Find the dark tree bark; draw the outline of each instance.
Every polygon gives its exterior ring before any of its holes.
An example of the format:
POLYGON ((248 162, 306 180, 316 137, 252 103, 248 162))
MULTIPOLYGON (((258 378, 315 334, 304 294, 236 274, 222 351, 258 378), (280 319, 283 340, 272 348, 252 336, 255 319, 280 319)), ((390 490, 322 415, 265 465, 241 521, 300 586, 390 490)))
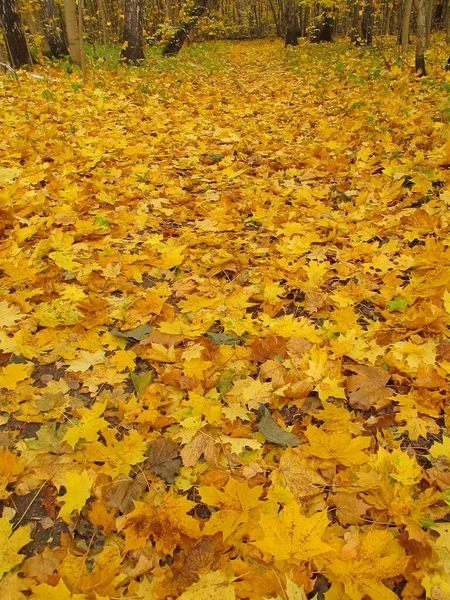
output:
POLYGON ((285 9, 285 22, 286 26, 285 41, 285 47, 290 46, 298 46, 298 16, 296 0, 286 0, 285 9))
POLYGON ((14 0, 0 0, 0 25, 2 29, 11 65, 15 68, 19 68, 31 64, 31 59, 19 15, 16 9, 14 0))
POLYGON ((50 51, 50 55, 56 58, 61 58, 69 54, 66 41, 64 35, 64 31, 61 13, 55 4, 54 0, 43 0, 41 4, 41 16, 44 28, 45 35, 49 45, 50 51))
POLYGON ((326 13, 322 13, 321 19, 312 32, 310 41, 314 43, 327 42, 332 42, 333 28, 333 20, 326 13))
POLYGON ((121 52, 121 57, 134 63, 144 59, 143 44, 143 0, 125 0, 124 21, 123 41, 125 46, 121 52))
POLYGON ((162 52, 163 56, 174 56, 178 54, 182 47, 187 37, 203 14, 205 13, 207 6, 207 0, 195 0, 194 4, 191 8, 186 10, 185 14, 180 21, 178 28, 166 44, 162 52))
POLYGON ((362 36, 363 40, 367 45, 371 46, 373 42, 373 0, 366 0, 363 11, 362 24, 362 36))

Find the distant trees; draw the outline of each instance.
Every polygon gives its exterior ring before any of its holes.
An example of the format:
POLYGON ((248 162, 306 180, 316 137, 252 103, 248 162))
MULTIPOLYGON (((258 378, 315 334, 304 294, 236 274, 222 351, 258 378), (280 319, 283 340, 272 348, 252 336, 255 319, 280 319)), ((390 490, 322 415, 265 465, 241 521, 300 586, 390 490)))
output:
POLYGON ((4 41, 0 48, 7 55, 12 66, 19 67, 30 62, 29 46, 38 58, 40 52, 58 58, 69 55, 73 63, 83 65, 83 41, 94 46, 111 43, 121 46, 121 58, 136 63, 144 58, 144 43, 159 43, 164 56, 172 56, 178 53, 186 42, 221 37, 236 39, 246 39, 276 35, 283 38, 286 46, 296 46, 300 37, 316 43, 331 41, 336 37, 347 37, 356 44, 370 45, 380 36, 395 35, 403 53, 407 52, 412 35, 417 40, 416 65, 418 72, 425 73, 425 53, 431 32, 439 29, 446 32, 447 41, 450 45, 450 0, 193 0, 0 0, 0 23, 4 41))

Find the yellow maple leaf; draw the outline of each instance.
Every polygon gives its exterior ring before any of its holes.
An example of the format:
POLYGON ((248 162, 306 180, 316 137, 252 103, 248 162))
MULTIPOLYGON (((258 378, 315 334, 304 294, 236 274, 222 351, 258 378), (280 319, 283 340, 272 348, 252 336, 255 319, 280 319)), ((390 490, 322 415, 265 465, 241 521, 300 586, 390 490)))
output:
POLYGON ((181 595, 178 600, 235 600, 236 597, 234 589, 230 584, 225 574, 220 571, 212 571, 202 575, 198 581, 187 588, 181 595))
POLYGON ((97 463, 104 463, 99 468, 100 472, 110 476, 114 479, 120 474, 128 475, 130 469, 130 465, 135 465, 144 462, 148 444, 139 432, 133 429, 120 439, 116 439, 116 431, 113 429, 102 429, 102 435, 105 440, 106 445, 98 441, 94 441, 86 445, 84 452, 87 459, 97 463))
POLYGON ((422 365, 434 365, 436 360, 436 347, 434 342, 432 339, 428 339, 425 343, 419 345, 409 341, 401 341, 397 342, 392 345, 392 354, 394 358, 400 361, 405 360, 408 366, 415 370, 422 365))
POLYGON ((440 458, 444 458, 450 466, 450 436, 443 436, 442 442, 434 442, 430 448, 429 453, 432 457, 437 459, 440 458))
POLYGON ((105 361, 105 354, 103 350, 98 350, 95 352, 89 352, 85 350, 81 350, 79 357, 75 360, 69 363, 67 368, 69 371, 80 372, 84 372, 91 368, 92 366, 106 362, 105 361))
POLYGON ((331 595, 336 598, 342 598, 343 594, 339 590, 343 590, 350 600, 361 600, 365 597, 378 600, 397 600, 399 596, 384 585, 381 581, 403 574, 408 564, 409 560, 403 549, 394 538, 389 530, 370 530, 365 533, 360 541, 349 548, 350 544, 343 547, 340 555, 329 555, 326 559, 328 569, 332 583, 337 586, 338 590, 332 590, 331 595))
POLYGON ((31 541, 30 530, 30 525, 21 527, 14 531, 10 522, 11 513, 14 512, 10 509, 5 509, 4 514, 0 519, 0 579, 15 567, 21 564, 25 557, 24 555, 19 553, 22 548, 31 541))
POLYGON ((168 554, 172 554, 177 545, 181 544, 184 535, 195 540, 200 536, 200 528, 197 521, 186 513, 195 508, 195 503, 182 496, 176 496, 169 493, 158 507, 144 502, 135 502, 135 509, 119 521, 119 528, 124 528, 125 538, 125 547, 126 551, 142 548, 148 543, 149 539, 153 538, 156 550, 168 554))
POLYGON ((22 364, 16 363, 11 363, 0 369, 0 389, 15 390, 18 383, 25 380, 29 378, 33 370, 33 366, 29 363, 22 364))
POLYGON ((98 402, 90 409, 82 409, 79 411, 82 417, 80 422, 69 429, 64 435, 63 440, 70 444, 73 449, 81 438, 88 442, 92 442, 96 440, 98 436, 98 432, 103 428, 108 426, 108 422, 103 418, 101 416, 105 410, 107 402, 106 401, 102 403, 98 402))
POLYGON ((259 499, 263 490, 261 486, 250 488, 247 481, 240 482, 235 479, 230 478, 222 491, 212 486, 200 486, 199 491, 203 502, 208 505, 216 507, 218 510, 212 514, 205 526, 204 531, 204 535, 212 535, 218 532, 222 532, 224 541, 233 534, 239 535, 242 525, 248 523, 251 511, 259 506, 260 502, 259 499))
POLYGON ((59 515, 62 519, 69 523, 71 519, 71 515, 74 510, 78 510, 80 512, 85 505, 91 494, 92 482, 86 470, 84 470, 80 473, 76 472, 66 472, 66 493, 58 498, 59 502, 63 500, 64 504, 60 510, 59 515))
POLYGON ((302 446, 302 450, 316 457, 335 461, 346 466, 365 464, 370 456, 365 451, 370 445, 371 441, 369 437, 364 437, 360 436, 353 438, 349 432, 341 431, 334 433, 326 432, 321 428, 313 426, 308 426, 306 433, 310 446, 306 445, 302 446))
POLYGON ((85 600, 86 596, 83 594, 72 593, 67 587, 61 578, 56 586, 52 586, 42 582, 40 585, 33 585, 31 588, 34 600, 85 600))
POLYGON ((0 500, 4 500, 10 496, 12 492, 6 490, 7 486, 16 480, 23 471, 26 463, 25 459, 16 455, 6 448, 0 450, 0 500))
POLYGON ((5 301, 0 301, 0 329, 5 328, 11 327, 18 321, 19 321, 25 317, 19 310, 16 306, 12 305, 5 301))
POLYGON ((327 401, 330 397, 335 398, 339 398, 346 399, 346 393, 344 388, 340 385, 344 379, 340 378, 331 378, 326 376, 315 386, 314 390, 318 392, 319 398, 323 401, 327 401))
POLYGON ((332 549, 321 539, 329 523, 326 511, 319 512, 309 518, 301 514, 299 505, 295 502, 290 502, 279 513, 275 511, 271 514, 263 514, 259 522, 264 535, 263 539, 251 542, 265 553, 271 554, 276 560, 285 561, 295 564, 310 560, 316 556, 326 553, 332 549))

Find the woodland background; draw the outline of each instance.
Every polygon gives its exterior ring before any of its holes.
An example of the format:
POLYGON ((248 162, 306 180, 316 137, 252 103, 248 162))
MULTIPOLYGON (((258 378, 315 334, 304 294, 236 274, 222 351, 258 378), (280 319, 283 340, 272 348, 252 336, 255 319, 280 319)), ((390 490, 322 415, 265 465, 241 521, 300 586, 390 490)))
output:
POLYGON ((135 62, 144 59, 144 44, 162 44, 164 55, 175 55, 186 41, 214 39, 251 39, 275 36, 284 37, 286 45, 296 45, 299 36, 314 42, 331 41, 335 36, 348 37, 355 43, 373 44, 374 37, 395 35, 404 53, 408 48, 411 32, 417 32, 416 55, 416 69, 425 75, 424 51, 429 45, 431 31, 445 30, 447 42, 450 42, 450 12, 448 0, 368 0, 361 2, 338 0, 319 2, 311 0, 127 0, 120 2, 113 0, 44 0, 3 0, 0 4, 0 18, 4 35, 3 56, 7 55, 14 68, 30 64, 41 55, 59 58, 69 54, 73 63, 83 66, 84 60, 84 41, 94 49, 99 46, 120 45, 122 58, 135 62))

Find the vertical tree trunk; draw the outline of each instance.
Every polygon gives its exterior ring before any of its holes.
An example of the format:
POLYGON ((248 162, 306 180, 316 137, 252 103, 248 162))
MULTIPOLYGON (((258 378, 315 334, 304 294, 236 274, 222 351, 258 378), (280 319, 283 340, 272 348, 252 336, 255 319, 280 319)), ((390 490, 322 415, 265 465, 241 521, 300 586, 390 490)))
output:
POLYGON ((103 43, 106 44, 108 43, 110 38, 109 35, 109 28, 108 24, 109 20, 107 6, 104 0, 98 0, 98 6, 100 17, 102 29, 102 33, 103 43))
POLYGON ((12 67, 19 68, 27 65, 31 65, 31 60, 24 32, 21 23, 19 15, 16 9, 14 0, 0 0, 0 25, 2 29, 5 42, 8 54, 12 67))
POLYGON ((285 7, 285 22, 286 26, 285 35, 285 45, 286 47, 290 45, 294 46, 298 46, 298 20, 297 7, 296 0, 286 0, 285 7))
POLYGON ((402 53, 406 53, 408 51, 409 41, 409 37, 410 25, 412 9, 413 0, 404 0, 403 7, 402 21, 401 30, 401 49, 402 53))
POLYGON ((446 42, 448 44, 450 44, 450 11, 448 7, 447 8, 445 19, 446 42))
POLYGON ((425 57, 424 54, 426 46, 426 0, 414 0, 417 14, 417 35, 415 59, 415 69, 421 77, 426 75, 425 57))
POLYGON ((432 28, 433 23, 434 1, 432 0, 426 0, 426 48, 430 47, 429 46, 429 40, 432 28))
POLYGON ((176 9, 174 4, 174 0, 166 0, 166 12, 167 18, 170 24, 173 28, 176 24, 176 9))
POLYGON ((121 54, 122 58, 134 63, 145 58, 143 50, 143 0, 125 0, 124 23, 123 39, 124 45, 121 54))
POLYGON ((360 36, 360 22, 359 13, 360 7, 358 2, 354 2, 352 8, 351 20, 350 35, 350 39, 352 43, 357 43, 360 36))
POLYGON ((373 0, 366 0, 364 5, 362 21, 362 37, 366 44, 370 46, 373 42, 373 0))
POLYGON ((66 32, 68 44, 69 55, 72 62, 80 67, 82 62, 81 49, 81 40, 78 23, 78 14, 75 0, 64 0, 64 13, 66 32))
POLYGON ((44 31, 49 47, 50 55, 56 58, 61 58, 69 54, 64 36, 61 15, 56 6, 54 0, 43 0, 41 4, 41 9, 40 13, 43 24, 44 31))
POLYGON ((188 35, 192 30, 201 16, 205 13, 207 5, 207 0, 196 0, 192 7, 187 9, 185 14, 181 20, 178 28, 166 44, 162 52, 163 56, 175 56, 181 49, 188 35))

